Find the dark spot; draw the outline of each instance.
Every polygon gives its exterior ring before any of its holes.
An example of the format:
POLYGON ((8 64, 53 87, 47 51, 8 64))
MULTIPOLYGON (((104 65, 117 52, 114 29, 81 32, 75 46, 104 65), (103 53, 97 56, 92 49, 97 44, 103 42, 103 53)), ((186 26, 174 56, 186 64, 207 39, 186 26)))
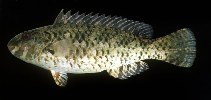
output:
POLYGON ((86 45, 87 48, 89 46, 89 42, 87 41, 85 41, 86 45))
POLYGON ((48 49, 48 53, 49 52, 52 54, 56 53, 53 51, 55 50, 48 49))
POLYGON ((108 37, 105 37, 105 42, 108 42, 108 37))
POLYGON ((85 34, 81 34, 81 40, 85 40, 85 34))
POLYGON ((98 65, 101 69, 102 66, 99 64, 98 65))
POLYGON ((65 56, 66 59, 68 59, 68 56, 65 56))
POLYGON ((106 50, 106 53, 109 54, 109 50, 106 50))
POLYGON ((167 53, 163 54, 166 56, 169 54, 167 53))
POLYGON ((44 59, 46 63, 48 60, 47 58, 44 59))
POLYGON ((152 56, 148 55, 148 59, 152 58, 150 57, 152 56))
POLYGON ((120 44, 124 45, 124 40, 122 40, 121 39, 120 44))
MULTIPOLYGON (((166 42, 164 42, 163 45, 167 46, 169 44, 166 42)), ((161 42, 159 45, 162 46, 161 42)))
POLYGON ((142 50, 140 53, 140 56, 142 56, 142 50))
POLYGON ((117 55, 118 54, 121 52, 117 51, 117 55))
POLYGON ((86 55, 86 50, 87 49, 83 48, 83 54, 86 55))
POLYGON ((68 37, 72 38, 74 37, 70 34, 70 36, 68 37))
POLYGON ((99 50, 96 50, 96 56, 100 55, 99 54, 99 50))
POLYGON ((93 39, 97 41, 97 37, 96 37, 93 39))
POLYGON ((102 41, 103 40, 103 36, 99 36, 99 41, 102 41))
POLYGON ((166 50, 167 48, 166 47, 162 47, 162 50, 166 50))
POLYGON ((113 71, 110 69, 109 72, 110 73, 113 71))
POLYGON ((111 43, 107 43, 109 44, 109 47, 111 47, 111 43))
POLYGON ((102 51, 102 55, 104 55, 105 51, 104 53, 104 50, 100 50, 102 51))
POLYGON ((158 54, 157 53, 157 58, 160 59, 162 57, 158 54))
POLYGON ((110 65, 113 65, 112 61, 111 63, 110 61, 110 65))
POLYGON ((77 57, 74 55, 73 58, 75 61, 77 57))
POLYGON ((106 62, 108 62, 109 58, 108 60, 108 56, 106 56, 106 62))
POLYGON ((129 57, 129 53, 127 53, 127 57, 129 57))
POLYGON ((22 49, 17 51, 16 51, 14 55, 18 57, 22 56, 23 54, 23 50, 22 49))
POLYGON ((119 69, 119 72, 122 72, 123 71, 123 67, 122 65, 119 69))
POLYGON ((92 41, 91 46, 94 46, 94 42, 93 43, 92 41))
POLYGON ((73 66, 71 62, 70 65, 71 68, 73 66))
MULTIPOLYGON (((54 64, 56 64, 58 62, 55 60, 53 60, 54 64)), ((56 67, 56 66, 55 65, 55 67, 56 67)))
POLYGON ((77 64, 78 67, 81 68, 80 64, 77 64))
POLYGON ((100 59, 102 59, 102 56, 99 56, 100 59))
POLYGON ((54 31, 51 31, 53 35, 53 37, 57 37, 58 35, 58 33, 54 31))
POLYGON ((92 57, 95 59, 96 62, 98 59, 96 56, 92 57))
POLYGON ((47 38, 48 36, 48 39, 51 39, 51 34, 53 34, 49 31, 44 31, 44 36, 45 34, 47 38))
POLYGON ((79 49, 76 49, 76 55, 79 55, 80 51, 79 49))
POLYGON ((83 41, 81 38, 77 41, 80 43, 83 41))
POLYGON ((141 59, 141 56, 139 56, 138 59, 141 59))
POLYGON ((124 57, 124 53, 122 51, 122 57, 124 57))
POLYGON ((74 37, 72 40, 72 43, 75 43, 76 39, 74 37))

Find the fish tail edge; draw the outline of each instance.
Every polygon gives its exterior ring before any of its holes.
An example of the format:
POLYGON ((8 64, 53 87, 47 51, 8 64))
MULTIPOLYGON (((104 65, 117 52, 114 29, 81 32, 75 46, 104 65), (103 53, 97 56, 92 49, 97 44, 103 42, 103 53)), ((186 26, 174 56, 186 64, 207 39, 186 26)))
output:
POLYGON ((192 31, 188 28, 184 28, 179 30, 178 30, 175 32, 171 33, 171 34, 164 37, 158 38, 153 44, 157 45, 161 48, 164 53, 163 53, 165 57, 162 60, 166 62, 170 63, 177 66, 184 67, 191 67, 193 64, 196 57, 196 40, 194 35, 192 31))

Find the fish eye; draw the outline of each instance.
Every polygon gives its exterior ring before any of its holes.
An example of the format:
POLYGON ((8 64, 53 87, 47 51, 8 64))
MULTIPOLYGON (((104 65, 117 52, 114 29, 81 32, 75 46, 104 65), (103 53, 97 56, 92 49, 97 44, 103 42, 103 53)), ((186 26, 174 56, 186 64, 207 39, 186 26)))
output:
POLYGON ((25 40, 27 40, 31 39, 31 35, 29 34, 23 34, 21 38, 25 40))

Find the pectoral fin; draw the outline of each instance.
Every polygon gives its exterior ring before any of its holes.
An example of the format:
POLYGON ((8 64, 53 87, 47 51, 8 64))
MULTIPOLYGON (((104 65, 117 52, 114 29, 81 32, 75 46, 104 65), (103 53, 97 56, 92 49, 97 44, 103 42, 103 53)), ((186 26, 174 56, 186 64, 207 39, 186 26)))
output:
POLYGON ((127 79, 127 78, 132 76, 133 75, 139 74, 139 73, 144 71, 148 69, 148 66, 145 62, 141 61, 139 62, 127 65, 124 65, 120 67, 114 69, 110 69, 106 71, 110 74, 108 75, 110 75, 116 78, 123 79, 127 79))
POLYGON ((57 72, 53 70, 51 70, 51 72, 56 84, 59 86, 63 86, 62 87, 66 86, 68 78, 67 73, 61 72, 57 72))

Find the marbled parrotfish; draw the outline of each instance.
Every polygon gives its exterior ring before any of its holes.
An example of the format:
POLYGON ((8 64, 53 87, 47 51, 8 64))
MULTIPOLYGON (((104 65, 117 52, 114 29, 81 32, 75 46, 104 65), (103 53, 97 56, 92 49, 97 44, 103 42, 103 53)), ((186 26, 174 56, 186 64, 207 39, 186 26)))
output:
POLYGON ((148 64, 143 61, 147 59, 151 59, 160 60, 181 67, 188 67, 192 66, 196 55, 196 45, 195 38, 192 31, 190 29, 186 28, 181 29, 166 36, 154 39, 152 38, 153 30, 151 26, 143 22, 135 21, 120 17, 113 16, 115 17, 89 13, 90 14, 79 14, 78 12, 73 14, 69 10, 65 15, 62 10, 57 17, 53 24, 23 32, 17 35, 8 42, 8 48, 11 53, 18 58, 24 61, 51 71, 51 72, 56 84, 60 86, 66 86, 68 78, 67 73, 97 73, 106 70, 108 74, 116 78, 125 79, 144 71, 148 69, 148 64))

